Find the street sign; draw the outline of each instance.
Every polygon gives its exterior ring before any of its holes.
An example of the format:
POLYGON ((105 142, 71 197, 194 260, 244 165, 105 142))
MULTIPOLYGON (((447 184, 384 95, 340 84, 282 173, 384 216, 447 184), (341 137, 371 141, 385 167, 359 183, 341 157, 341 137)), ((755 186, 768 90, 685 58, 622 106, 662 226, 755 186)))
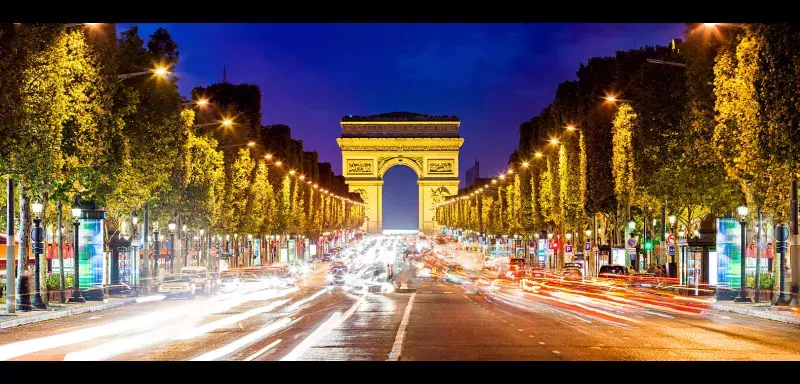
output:
POLYGON ((627 240, 627 246, 630 248, 635 248, 637 243, 637 242, 636 238, 632 237, 627 240))
POLYGON ((570 254, 573 252, 573 248, 572 245, 566 245, 565 248, 565 253, 570 254))
POLYGON ((590 251, 591 247, 591 243, 589 242, 585 242, 585 245, 584 250, 586 251, 590 251))
POLYGON ((669 234, 667 238, 667 244, 670 245, 674 246, 675 244, 675 239, 673 234, 669 234))
POLYGON ((669 245, 668 248, 668 254, 671 255, 675 255, 675 246, 673 245, 669 245))

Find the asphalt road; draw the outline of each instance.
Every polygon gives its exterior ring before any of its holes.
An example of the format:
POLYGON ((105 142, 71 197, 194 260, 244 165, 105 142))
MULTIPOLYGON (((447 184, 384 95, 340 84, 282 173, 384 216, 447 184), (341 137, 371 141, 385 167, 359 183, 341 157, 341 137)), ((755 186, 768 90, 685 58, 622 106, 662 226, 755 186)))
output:
POLYGON ((295 289, 253 289, 191 300, 168 300, 152 302, 12 328, 0 331, 0 360, 388 360, 432 361, 449 360, 800 360, 799 327, 730 313, 684 314, 638 303, 614 307, 577 294, 560 293, 549 296, 526 292, 511 284, 477 293, 466 293, 461 286, 421 280, 415 282, 416 293, 373 294, 340 287, 328 287, 324 276, 328 266, 324 264, 295 289))

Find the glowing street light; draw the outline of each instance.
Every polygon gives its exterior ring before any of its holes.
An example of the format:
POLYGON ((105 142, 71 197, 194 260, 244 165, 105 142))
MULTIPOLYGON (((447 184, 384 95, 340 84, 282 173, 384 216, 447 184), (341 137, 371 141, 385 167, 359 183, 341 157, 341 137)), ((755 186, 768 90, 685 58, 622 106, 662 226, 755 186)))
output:
POLYGON ((265 159, 269 159, 268 160, 272 158, 272 154, 266 154, 265 157, 265 159))
POLYGON ((559 140, 555 138, 551 138, 550 140, 550 144, 556 145, 559 144, 559 140))
POLYGON ((540 158, 544 156, 543 155, 541 152, 536 152, 535 155, 536 158, 540 158))
POLYGON ((576 127, 572 125, 570 125, 565 128, 569 131, 575 131, 576 129, 576 127))
POLYGON ((121 81, 130 78, 138 76, 150 74, 154 74, 160 77, 165 77, 169 72, 165 67, 162 66, 146 71, 137 72, 118 75, 118 81, 121 81))
POLYGON ((522 166, 526 168, 529 166, 529 163, 526 161, 522 163, 522 166))
POLYGON ((605 99, 605 100, 613 103, 617 101, 616 97, 612 96, 608 96, 603 98, 605 99))

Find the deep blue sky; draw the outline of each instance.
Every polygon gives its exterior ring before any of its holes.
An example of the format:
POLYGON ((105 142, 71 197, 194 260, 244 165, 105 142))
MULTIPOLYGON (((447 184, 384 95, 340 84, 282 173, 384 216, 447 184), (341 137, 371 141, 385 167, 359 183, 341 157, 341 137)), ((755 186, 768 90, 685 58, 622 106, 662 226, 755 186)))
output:
MULTIPOLYGON (((188 96, 193 87, 221 81, 223 66, 227 67, 228 81, 255 83, 261 87, 263 124, 283 123, 291 126, 294 138, 303 139, 305 150, 318 150, 320 161, 330 161, 338 174, 341 170, 341 155, 334 139, 340 135, 339 121, 344 114, 368 115, 393 111, 406 111, 438 115, 457 115, 461 121, 461 136, 465 138, 460 155, 462 186, 466 169, 477 159, 481 162, 481 176, 495 175, 505 167, 509 154, 518 146, 518 124, 536 115, 552 101, 558 82, 574 79, 579 64, 594 56, 609 56, 618 51, 649 45, 666 44, 683 34, 684 24, 139 24, 141 37, 145 39, 159 26, 165 27, 179 45, 180 61, 176 68, 181 93, 188 96)), ((397 193, 385 194, 385 212, 398 212, 395 228, 416 228, 417 218, 415 177, 413 172, 398 172, 397 176, 387 174, 385 188, 395 188, 397 193)), ((119 24, 118 30, 125 30, 131 24, 119 24)))

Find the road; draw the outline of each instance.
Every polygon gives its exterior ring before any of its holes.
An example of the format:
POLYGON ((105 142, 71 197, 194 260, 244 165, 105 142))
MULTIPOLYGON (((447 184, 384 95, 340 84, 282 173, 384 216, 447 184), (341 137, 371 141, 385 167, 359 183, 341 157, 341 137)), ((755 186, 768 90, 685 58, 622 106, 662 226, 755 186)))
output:
POLYGON ((521 290, 515 285, 508 284, 467 294, 462 287, 429 280, 415 280, 416 293, 378 294, 327 286, 325 275, 329 265, 323 264, 295 289, 254 289, 190 300, 163 300, 0 330, 0 360, 373 360, 430 361, 453 360, 800 360, 800 329, 795 326, 729 313, 694 314, 671 310, 658 303, 651 305, 634 300, 618 308, 581 293, 555 292, 550 296, 521 290))

